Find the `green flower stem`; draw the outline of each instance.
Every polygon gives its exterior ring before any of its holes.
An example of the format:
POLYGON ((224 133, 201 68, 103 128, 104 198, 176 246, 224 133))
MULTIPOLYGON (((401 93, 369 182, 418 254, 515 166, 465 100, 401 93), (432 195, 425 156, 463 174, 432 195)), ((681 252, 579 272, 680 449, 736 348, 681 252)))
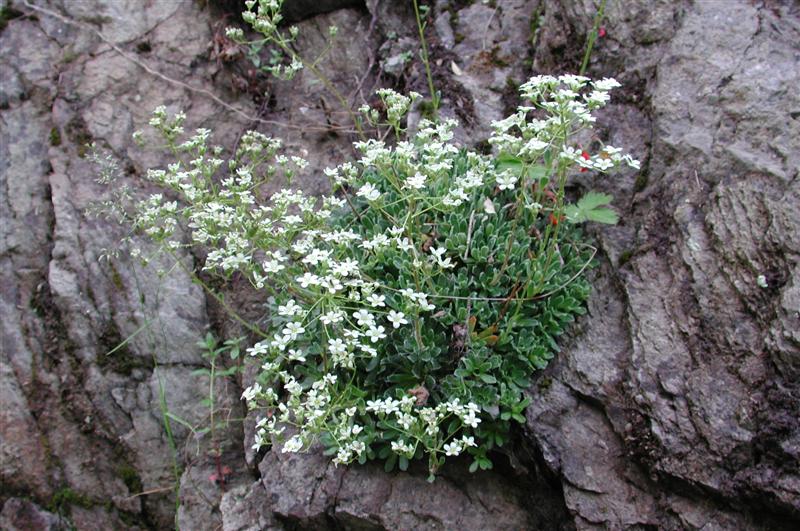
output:
POLYGON ((594 20, 593 27, 588 36, 585 53, 579 71, 579 75, 583 75, 586 71, 593 47, 598 35, 598 31, 604 17, 604 13, 607 1, 608 0, 601 0, 600 6, 594 20))
POLYGON ((413 4, 421 45, 421 59, 425 69, 428 86, 434 111, 434 112, 438 111, 439 105, 439 99, 434 87, 426 40, 424 34, 424 25, 421 18, 417 0, 413 0, 413 4))

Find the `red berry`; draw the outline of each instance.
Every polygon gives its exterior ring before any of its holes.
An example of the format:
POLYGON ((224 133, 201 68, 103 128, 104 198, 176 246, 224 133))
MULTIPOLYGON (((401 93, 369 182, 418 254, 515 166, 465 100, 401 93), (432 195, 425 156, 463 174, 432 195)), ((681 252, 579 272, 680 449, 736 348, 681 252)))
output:
MULTIPOLYGON (((582 158, 585 160, 590 160, 590 156, 588 152, 584 150, 583 150, 581 154, 582 158)), ((587 168, 583 167, 580 170, 580 172, 586 172, 587 170, 587 168)))

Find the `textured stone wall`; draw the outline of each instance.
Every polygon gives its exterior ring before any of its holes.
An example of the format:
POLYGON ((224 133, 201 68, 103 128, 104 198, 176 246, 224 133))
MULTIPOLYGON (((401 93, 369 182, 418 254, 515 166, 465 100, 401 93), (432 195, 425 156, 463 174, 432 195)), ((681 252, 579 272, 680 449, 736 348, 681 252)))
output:
MULTIPOLYGON (((119 160, 122 181, 143 194, 142 171, 164 161, 129 140, 157 104, 187 111, 190 127, 209 127, 220 144, 229 144, 250 127, 284 138, 290 150, 304 153, 313 163, 298 184, 307 191, 325 190, 319 170, 350 155, 347 121, 320 85, 304 73, 291 84, 261 79, 221 38, 221 28, 235 21, 236 2, 92 0, 0 1, 0 265, 0 529, 26 529, 185 529, 795 529, 800 523, 800 178, 800 9, 794 1, 610 1, 587 74, 616 77, 624 86, 602 116, 592 139, 627 147, 643 161, 642 171, 604 178, 583 174, 570 187, 612 192, 622 219, 620 225, 594 230, 602 252, 588 311, 532 390, 526 423, 493 471, 472 475, 456 462, 432 485, 421 471, 385 475, 380 467, 334 468, 322 455, 254 455, 248 449, 252 418, 219 433, 227 481, 222 487, 210 479, 218 467, 209 441, 172 420, 172 438, 164 431, 164 409, 192 425, 202 425, 208 381, 191 373, 205 364, 195 343, 209 330, 229 338, 242 332, 172 259, 162 258, 144 267, 127 258, 103 258, 126 230, 91 214, 91 205, 109 195, 86 156, 88 141, 107 149, 119 160)), ((533 73, 576 72, 597 7, 592 0, 436 0, 427 36, 446 115, 460 119, 459 140, 474 144, 515 104, 515 86, 533 73)), ((319 50, 329 24, 340 26, 339 46, 320 67, 358 104, 381 84, 427 92, 422 70, 415 61, 403 63, 402 53, 419 49, 412 13, 407 2, 296 2, 303 51, 319 50)), ((241 382, 232 379, 219 390, 218 407, 241 418, 241 382)), ((226 294, 245 316, 259 317, 259 297, 236 284, 226 294)), ((188 269, 203 258, 186 253, 176 258, 188 269)))

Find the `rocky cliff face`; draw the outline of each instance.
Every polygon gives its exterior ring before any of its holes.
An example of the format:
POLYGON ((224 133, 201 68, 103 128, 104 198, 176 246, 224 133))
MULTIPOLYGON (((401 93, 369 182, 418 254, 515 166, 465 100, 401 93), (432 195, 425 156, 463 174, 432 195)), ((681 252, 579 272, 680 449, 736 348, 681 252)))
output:
MULTIPOLYGON (((304 75, 293 84, 268 81, 250 72, 246 61, 228 50, 220 32, 236 2, 55 0, 30 2, 3 0, 0 36, 0 264, 0 362, 0 529, 166 529, 177 523, 183 529, 791 529, 800 525, 800 184, 800 9, 791 1, 608 2, 603 29, 588 66, 590 76, 615 76, 625 87, 602 118, 597 138, 631 148, 644 162, 642 171, 607 179, 584 177, 574 188, 612 191, 623 222, 595 232, 602 251, 588 313, 533 389, 525 427, 493 472, 472 475, 455 463, 432 485, 414 471, 388 475, 373 467, 334 468, 323 456, 254 455, 246 450, 250 422, 230 422, 212 441, 188 429, 205 423, 207 381, 191 373, 205 363, 194 343, 209 330, 230 337, 240 332, 175 262, 163 258, 143 267, 128 259, 107 257, 125 230, 90 214, 91 204, 110 192, 94 181, 99 170, 87 160, 87 141, 106 148, 118 159, 122 181, 143 192, 139 174, 161 160, 136 148, 129 139, 159 103, 186 110, 192 126, 206 126, 223 145, 253 127, 286 139, 289 149, 308 152, 314 166, 300 185, 309 191, 325 189, 318 170, 349 155, 346 121, 318 85, 304 75), (213 482, 219 469, 228 475, 223 485, 213 482)), ((577 71, 597 7, 593 1, 515 0, 483 2, 436 0, 428 35, 446 113, 462 120, 461 140, 473 143, 515 103, 514 86, 532 74, 577 71)), ((315 50, 331 23, 340 27, 340 45, 322 67, 356 101, 380 84, 426 91, 419 65, 403 62, 403 52, 416 52, 415 28, 406 2, 298 2, 303 49, 315 50)), ((218 390, 217 407, 240 419, 240 382, 232 380, 218 390)), ((259 316, 258 298, 235 286, 228 295, 244 315, 259 316)), ((200 258, 184 253, 179 262, 188 268, 200 258)))

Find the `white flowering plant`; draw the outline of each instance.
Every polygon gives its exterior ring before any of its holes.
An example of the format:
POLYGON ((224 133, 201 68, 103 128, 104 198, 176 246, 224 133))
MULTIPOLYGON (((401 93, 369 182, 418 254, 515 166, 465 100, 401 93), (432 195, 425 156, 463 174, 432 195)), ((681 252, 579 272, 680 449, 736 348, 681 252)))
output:
POLYGON ((288 183, 307 161, 282 154, 280 141, 253 130, 245 134, 230 157, 208 143, 210 132, 202 129, 184 141, 183 114, 169 115, 164 108, 157 109, 151 121, 177 159, 165 169, 149 170, 148 179, 171 191, 154 195, 140 204, 135 225, 169 250, 189 244, 208 249, 203 269, 227 280, 238 274, 248 279, 270 307, 267 322, 248 323, 258 340, 245 352, 261 369, 242 397, 259 418, 253 448, 275 445, 283 452, 301 452, 320 442, 337 465, 381 459, 387 468, 406 469, 413 459, 426 459, 432 480, 448 456, 471 455, 471 470, 491 467, 488 451, 507 442, 512 423, 522 423, 532 374, 545 366, 558 350, 557 338, 583 309, 590 290, 584 275, 595 253, 576 226, 583 221, 616 222, 616 213, 607 206, 611 197, 591 192, 573 205, 565 201, 566 178, 579 171, 607 172, 622 164, 638 167, 638 162, 608 144, 592 156, 576 145, 575 134, 592 126, 592 112, 604 105, 617 82, 569 75, 534 77, 520 88, 526 104, 510 117, 494 123, 491 156, 461 147, 453 141, 455 121, 421 121, 415 131, 406 131, 404 120, 418 95, 405 96, 388 89, 381 90, 382 110, 361 108, 368 123, 394 131, 393 143, 371 138, 354 144, 360 157, 325 171, 334 193, 316 198, 289 187, 267 197, 264 186, 280 178, 288 183), (191 242, 183 241, 179 227, 187 228, 191 242))

